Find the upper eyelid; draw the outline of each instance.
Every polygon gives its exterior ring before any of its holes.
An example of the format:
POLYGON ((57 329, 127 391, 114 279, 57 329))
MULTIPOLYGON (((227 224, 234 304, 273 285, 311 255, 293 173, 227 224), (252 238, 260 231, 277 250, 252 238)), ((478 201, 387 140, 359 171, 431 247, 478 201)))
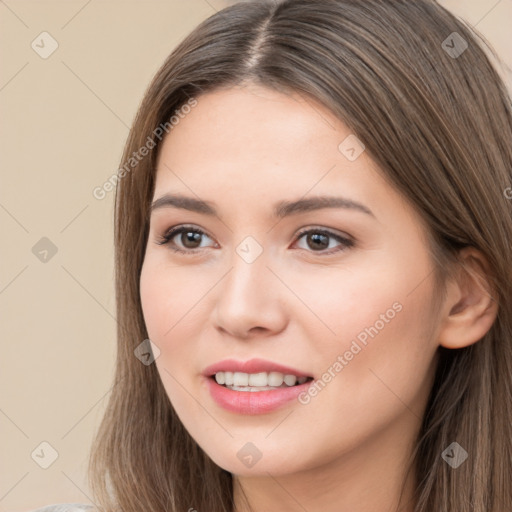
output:
POLYGON ((172 237, 179 233, 180 231, 188 229, 191 231, 199 232, 200 233, 207 236, 213 240, 214 238, 209 235, 207 231, 194 225, 181 224, 172 227, 165 230, 163 234, 164 237, 171 235, 172 237))

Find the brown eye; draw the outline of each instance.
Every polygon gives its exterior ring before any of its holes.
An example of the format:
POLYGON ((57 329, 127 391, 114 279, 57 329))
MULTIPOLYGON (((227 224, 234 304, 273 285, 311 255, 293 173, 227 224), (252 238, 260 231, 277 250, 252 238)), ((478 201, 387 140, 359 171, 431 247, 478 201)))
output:
POLYGON ((192 249, 199 247, 195 244, 200 244, 202 234, 194 231, 187 230, 180 233, 180 240, 184 247, 192 249))
POLYGON ((308 233, 306 236, 306 242, 310 248, 315 249, 324 250, 328 248, 329 244, 329 236, 322 233, 308 233))
POLYGON ((354 241, 348 238, 339 235, 329 231, 318 229, 307 229, 298 234, 297 240, 305 239, 306 243, 306 247, 300 247, 307 249, 311 252, 315 252, 322 253, 323 251, 330 250, 324 254, 329 254, 341 251, 351 247, 354 245, 354 241), (331 241, 338 242, 338 247, 336 247, 336 243, 332 244, 331 241))
POLYGON ((195 254, 195 250, 203 248, 201 244, 203 237, 209 238, 203 231, 197 228, 184 226, 181 226, 172 228, 165 233, 156 244, 163 245, 168 245, 174 251, 187 254, 195 254))

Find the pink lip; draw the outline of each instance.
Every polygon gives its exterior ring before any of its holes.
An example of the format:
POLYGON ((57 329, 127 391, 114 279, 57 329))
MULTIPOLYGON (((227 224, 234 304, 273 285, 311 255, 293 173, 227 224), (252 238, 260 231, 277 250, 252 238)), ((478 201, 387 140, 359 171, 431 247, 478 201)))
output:
POLYGON ((288 402, 295 399, 303 392, 314 382, 313 380, 307 381, 305 383, 287 388, 276 388, 275 390, 261 391, 235 391, 218 384, 213 377, 205 377, 206 384, 213 400, 220 406, 229 411, 240 414, 253 415, 267 413, 279 408, 288 402))
POLYGON ((222 371, 253 373, 268 372, 275 371, 300 377, 312 377, 296 369, 261 359, 253 359, 243 362, 230 359, 221 361, 205 368, 202 373, 211 396, 218 405, 229 411, 241 414, 253 415, 270 412, 281 407, 291 400, 295 399, 311 385, 314 380, 309 380, 302 384, 286 388, 278 388, 274 390, 260 391, 235 391, 218 384, 214 377, 215 373, 222 371))
POLYGON ((209 377, 220 371, 251 373, 271 372, 272 371, 280 372, 286 375, 289 374, 299 377, 310 377, 312 376, 297 369, 289 367, 276 363, 262 359, 255 358, 247 361, 239 361, 231 359, 227 359, 216 363, 205 368, 202 373, 204 376, 209 377))

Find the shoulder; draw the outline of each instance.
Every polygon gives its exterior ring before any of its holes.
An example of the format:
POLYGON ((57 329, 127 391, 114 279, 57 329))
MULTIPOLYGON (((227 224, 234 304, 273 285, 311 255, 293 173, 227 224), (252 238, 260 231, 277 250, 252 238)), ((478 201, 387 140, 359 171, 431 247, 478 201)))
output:
POLYGON ((53 504, 42 507, 30 512, 94 512, 94 506, 90 504, 76 503, 60 503, 58 504, 53 504))

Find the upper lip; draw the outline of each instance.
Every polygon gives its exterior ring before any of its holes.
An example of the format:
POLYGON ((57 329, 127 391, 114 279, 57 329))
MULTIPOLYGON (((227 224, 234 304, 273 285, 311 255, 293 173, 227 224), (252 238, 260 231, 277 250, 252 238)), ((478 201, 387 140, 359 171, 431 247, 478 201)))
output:
POLYGON ((280 372, 286 375, 293 375, 297 377, 309 377, 312 376, 294 368, 289 367, 270 361, 257 358, 256 358, 245 361, 239 361, 232 359, 226 359, 213 364, 205 368, 202 373, 204 376, 210 377, 221 371, 236 372, 241 372, 249 374, 252 374, 264 372, 280 372))

